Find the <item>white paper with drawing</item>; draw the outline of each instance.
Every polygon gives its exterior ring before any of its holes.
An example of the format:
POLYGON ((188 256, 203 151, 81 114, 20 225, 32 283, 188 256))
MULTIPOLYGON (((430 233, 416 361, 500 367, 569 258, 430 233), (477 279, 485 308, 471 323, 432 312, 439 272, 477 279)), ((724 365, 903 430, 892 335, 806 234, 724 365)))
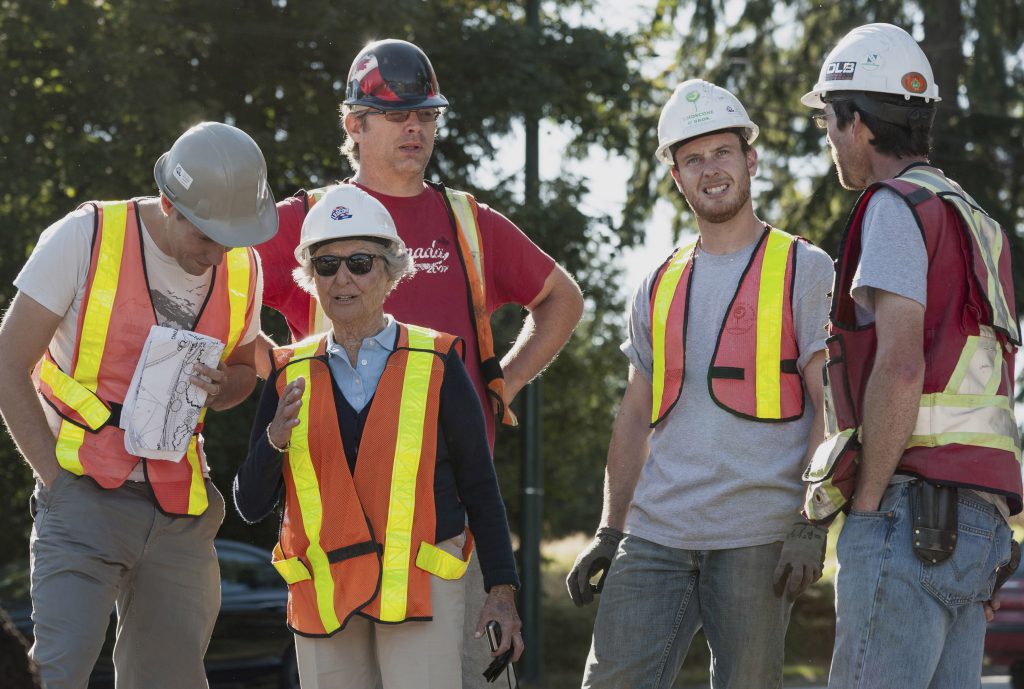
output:
POLYGON ((153 325, 148 336, 126 396, 121 415, 121 426, 125 431, 125 448, 132 455, 162 460, 181 461, 197 425, 200 414, 208 394, 188 381, 196 363, 201 363, 211 368, 216 368, 224 346, 222 342, 198 333, 153 325))

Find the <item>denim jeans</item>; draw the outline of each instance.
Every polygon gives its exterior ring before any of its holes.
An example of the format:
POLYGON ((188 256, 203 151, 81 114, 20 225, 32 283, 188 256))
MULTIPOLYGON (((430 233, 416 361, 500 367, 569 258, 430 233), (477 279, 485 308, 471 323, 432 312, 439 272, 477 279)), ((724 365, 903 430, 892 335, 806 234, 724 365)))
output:
POLYGON ((582 686, 591 689, 668 689, 675 680, 694 635, 703 626, 711 652, 711 686, 715 689, 774 689, 781 686, 785 634, 792 604, 787 598, 775 596, 771 578, 781 550, 781 542, 737 549, 694 551, 662 546, 629 534, 620 543, 601 594, 592 643, 582 686))
POLYGON ((1009 559, 1010 528, 994 507, 969 490, 961 490, 958 501, 959 528, 953 557, 936 565, 922 563, 912 551, 911 483, 891 484, 884 495, 878 512, 850 512, 837 543, 839 569, 836 588, 837 634, 829 680, 829 689, 962 689, 980 686, 985 624, 983 602, 991 597, 997 567, 1009 559))

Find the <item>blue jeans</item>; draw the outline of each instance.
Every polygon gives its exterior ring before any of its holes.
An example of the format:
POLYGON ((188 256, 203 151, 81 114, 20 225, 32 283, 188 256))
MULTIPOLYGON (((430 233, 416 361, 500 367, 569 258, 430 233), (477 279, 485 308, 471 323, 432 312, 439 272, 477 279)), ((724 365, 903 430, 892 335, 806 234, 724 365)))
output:
POLYGON ((781 549, 781 541, 761 546, 721 550, 692 551, 662 546, 629 534, 621 541, 601 594, 592 643, 582 686, 591 689, 667 689, 673 684, 695 633, 703 626, 711 652, 711 686, 715 689, 774 689, 781 686, 785 635, 792 603, 785 597, 776 597, 771 583, 781 549))
POLYGON ((969 491, 961 489, 958 503, 959 527, 954 555, 938 565, 923 564, 912 552, 910 482, 889 486, 877 512, 850 512, 837 544, 839 567, 836 587, 837 635, 829 680, 829 689, 960 689, 980 687, 985 621, 982 603, 991 597, 997 567, 1009 559, 1010 528, 994 507, 969 491))

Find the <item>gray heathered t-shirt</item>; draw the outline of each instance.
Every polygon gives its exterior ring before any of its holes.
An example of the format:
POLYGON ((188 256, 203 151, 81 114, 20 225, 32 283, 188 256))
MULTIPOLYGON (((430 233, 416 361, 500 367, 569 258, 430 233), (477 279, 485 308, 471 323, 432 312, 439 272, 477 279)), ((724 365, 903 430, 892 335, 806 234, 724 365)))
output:
MULTIPOLYGON (((708 392, 707 373, 721 324, 756 243, 734 253, 719 256, 700 252, 695 257, 688 318, 684 381, 680 400, 651 436, 650 452, 640 475, 626 522, 626 531, 665 546, 692 550, 721 549, 761 545, 783 539, 799 515, 804 493, 801 475, 814 408, 805 394, 805 414, 798 420, 781 424, 745 420, 717 406, 708 392)), ((801 372, 813 353, 823 349, 833 281, 832 260, 821 250, 801 242, 797 247, 793 305, 799 350, 798 366, 801 372)), ((648 382, 652 375, 649 293, 656 271, 647 276, 634 295, 628 338, 621 348, 648 382)), ((821 376, 820 371, 806 371, 806 375, 821 376)))

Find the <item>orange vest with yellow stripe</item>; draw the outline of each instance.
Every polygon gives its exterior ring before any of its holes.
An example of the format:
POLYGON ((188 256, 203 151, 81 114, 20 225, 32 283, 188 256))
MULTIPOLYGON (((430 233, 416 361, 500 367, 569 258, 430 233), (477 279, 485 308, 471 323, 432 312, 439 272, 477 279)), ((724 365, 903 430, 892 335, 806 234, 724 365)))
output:
POLYGON ((285 503, 279 543, 275 546, 273 563, 289 585, 288 624, 293 631, 307 636, 328 636, 340 630, 354 613, 385 623, 431 619, 430 575, 456 580, 465 573, 473 539, 467 538, 462 560, 435 546, 434 476, 440 396, 447 354, 458 341, 454 336, 411 325, 399 324, 398 342, 385 367, 369 409, 353 475, 343 447, 334 398, 334 385, 326 355, 325 334, 274 351, 278 395, 290 381, 305 379, 298 426, 293 428, 284 465, 285 503))
MULTIPOLYGON (((504 379, 500 363, 495 353, 486 296, 485 266, 482 241, 478 220, 478 204, 471 194, 451 189, 443 185, 427 182, 443 197, 457 240, 456 244, 457 254, 465 276, 472 321, 476 333, 481 369, 489 398, 496 402, 499 410, 498 417, 505 425, 516 426, 517 420, 514 414, 504 403, 504 379)), ((329 329, 329 321, 315 298, 311 296, 309 302, 308 333, 321 333, 329 329)), ((323 196, 328 188, 320 188, 305 193, 306 213, 323 196)))
MULTIPOLYGON (((145 272, 142 230, 136 201, 91 203, 96 213, 95 233, 83 300, 78 316, 77 339, 69 373, 62 371, 48 351, 33 373, 39 392, 61 417, 56 443, 56 456, 61 467, 77 475, 87 475, 105 489, 119 488, 140 461, 161 511, 174 516, 195 516, 203 513, 208 506, 198 434, 205 414, 205 407, 184 458, 180 462, 144 460, 126 453, 123 432, 118 426, 119 411, 151 327, 157 324, 145 272)), ((230 249, 221 264, 214 268, 207 299, 199 314, 194 330, 226 343, 222 361, 230 355, 249 325, 256 284, 256 265, 252 249, 230 249)))
MULTIPOLYGON (((767 225, 740 280, 721 327, 708 376, 709 393, 718 406, 742 418, 765 422, 790 421, 802 417, 804 404, 803 384, 797 368, 798 351, 792 311, 792 294, 798 238, 767 225)), ((681 394, 685 368, 685 346, 689 291, 694 269, 693 258, 699 246, 696 242, 674 252, 658 271, 652 284, 650 299, 653 357, 653 399, 651 427, 658 425, 674 407, 681 394)))

